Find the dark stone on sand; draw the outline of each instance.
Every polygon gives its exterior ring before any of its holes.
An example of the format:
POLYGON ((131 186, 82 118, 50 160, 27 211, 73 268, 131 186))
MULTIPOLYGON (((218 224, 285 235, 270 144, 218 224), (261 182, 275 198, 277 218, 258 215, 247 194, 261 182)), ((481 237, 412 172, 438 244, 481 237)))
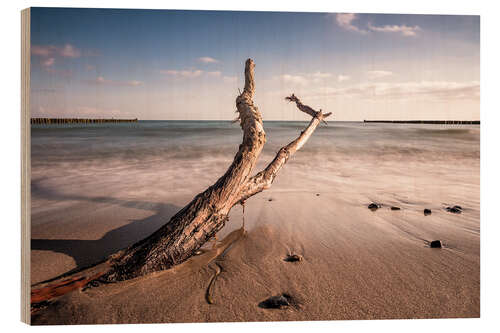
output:
POLYGON ((320 196, 319 192, 318 194, 317 192, 316 196, 320 196))
POLYGON ((302 261, 302 256, 295 254, 291 254, 293 255, 288 255, 284 260, 284 261, 289 262, 298 262, 302 261))
POLYGON ((372 204, 368 205, 368 208, 373 211, 374 211, 381 207, 380 205, 375 203, 370 203, 372 204))
POLYGON ((274 200, 271 198, 268 199, 269 203, 270 202, 274 200))
POLYGON ((290 305, 289 299, 290 301, 291 297, 290 296, 286 294, 281 294, 283 295, 279 295, 273 296, 259 303, 258 306, 262 308, 269 309, 280 309, 284 307, 286 307, 290 305))
POLYGON ((424 209, 424 214, 425 216, 429 215, 433 214, 432 213, 431 209, 426 209, 428 208, 424 209))
POLYGON ((440 240, 435 240, 430 242, 430 247, 433 248, 441 248, 442 246, 442 244, 440 240))
POLYGON ((396 211, 397 210, 401 210, 401 208, 396 206, 392 206, 391 209, 391 210, 396 211))
POLYGON ((452 207, 446 207, 446 210, 451 213, 460 214, 462 211, 462 207, 457 205, 456 205, 452 207))

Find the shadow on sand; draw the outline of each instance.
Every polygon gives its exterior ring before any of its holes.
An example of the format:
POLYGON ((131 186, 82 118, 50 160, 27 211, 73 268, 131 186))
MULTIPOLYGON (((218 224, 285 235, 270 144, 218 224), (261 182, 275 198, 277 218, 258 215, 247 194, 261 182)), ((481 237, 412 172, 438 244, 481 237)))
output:
POLYGON ((50 189, 44 188, 36 181, 32 181, 31 190, 33 197, 41 197, 47 200, 63 201, 70 200, 86 201, 98 203, 105 203, 130 208, 143 209, 151 211, 154 214, 144 219, 132 220, 128 224, 109 231, 101 238, 97 240, 53 239, 31 239, 31 250, 42 250, 62 253, 71 256, 75 261, 76 269, 82 268, 88 266, 97 262, 111 254, 119 250, 127 247, 148 236, 165 224, 181 208, 175 205, 143 201, 131 201, 110 197, 89 197, 71 194, 63 194, 50 189))

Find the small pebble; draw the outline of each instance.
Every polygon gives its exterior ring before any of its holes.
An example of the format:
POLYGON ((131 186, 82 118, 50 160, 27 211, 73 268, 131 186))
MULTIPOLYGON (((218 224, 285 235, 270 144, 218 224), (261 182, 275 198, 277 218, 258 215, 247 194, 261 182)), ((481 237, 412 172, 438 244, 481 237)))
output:
POLYGON ((430 242, 430 247, 433 248, 442 248, 442 245, 440 240, 435 240, 430 242))
POLYGON ((269 203, 270 202, 274 200, 271 198, 268 199, 269 203))
POLYGON ((302 261, 302 257, 301 256, 296 254, 291 254, 293 255, 288 255, 284 260, 284 261, 289 262, 298 262, 302 261))
POLYGON ((396 211, 396 210, 400 210, 401 208, 396 206, 392 206, 391 209, 391 210, 396 211))
POLYGON ((433 214, 432 213, 432 211, 431 210, 426 208, 425 210, 424 208, 424 214, 425 216, 433 214))
POLYGON ((258 306, 262 308, 271 309, 280 309, 284 307, 286 307, 290 305, 289 299, 292 298, 288 295, 284 294, 280 295, 273 296, 259 303, 258 306))
POLYGON ((382 206, 379 206, 381 205, 374 203, 370 203, 372 204, 368 205, 368 207, 370 210, 375 211, 382 206))
POLYGON ((462 211, 462 207, 457 205, 456 205, 452 207, 446 207, 446 210, 451 213, 460 214, 462 211))
POLYGON ((316 196, 320 196, 319 192, 318 194, 317 192, 316 196))

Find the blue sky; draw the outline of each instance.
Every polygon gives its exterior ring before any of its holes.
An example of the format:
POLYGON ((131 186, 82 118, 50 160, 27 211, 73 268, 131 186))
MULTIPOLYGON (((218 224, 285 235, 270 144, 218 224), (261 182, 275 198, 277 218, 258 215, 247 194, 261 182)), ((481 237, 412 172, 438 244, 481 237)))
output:
POLYGON ((250 56, 256 63, 257 92, 255 99, 266 120, 299 120, 307 118, 282 99, 292 91, 313 107, 333 112, 336 120, 393 119, 479 119, 479 16, 348 14, 264 12, 135 10, 31 8, 32 116, 69 117, 111 117, 149 119, 234 119, 234 100, 243 83, 243 63, 250 56))

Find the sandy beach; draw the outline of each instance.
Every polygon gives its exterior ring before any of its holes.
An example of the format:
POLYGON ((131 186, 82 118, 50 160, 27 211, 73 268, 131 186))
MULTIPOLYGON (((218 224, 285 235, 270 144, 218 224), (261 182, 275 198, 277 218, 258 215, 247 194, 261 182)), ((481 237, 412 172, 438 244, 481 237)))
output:
MULTIPOLYGON (((230 233, 242 227, 242 207, 233 207, 227 226, 218 234, 219 245, 229 234, 234 242, 218 256, 214 256, 211 243, 205 245, 206 252, 173 269, 130 280, 66 294, 50 306, 33 315, 32 324, 117 323, 379 319, 398 318, 441 318, 480 317, 479 127, 424 127, 436 144, 432 146, 411 136, 401 139, 391 127, 369 126, 361 130, 360 138, 368 131, 387 132, 387 137, 354 139, 350 128, 334 125, 329 129, 319 129, 317 134, 284 168, 270 189, 248 200, 245 209, 245 232, 238 237, 230 233), (286 293, 294 302, 284 309, 267 309, 259 307, 259 303, 272 296, 286 293), (207 304, 206 290, 218 266, 221 270, 210 289, 214 304, 207 304), (450 213, 444 208, 459 204, 463 209, 461 214, 450 213), (304 260, 297 262, 283 261, 290 254, 299 254, 304 260), (429 241, 442 240, 443 249, 430 248, 429 241), (382 207, 372 212, 367 207, 373 201, 382 207), (347 147, 329 133, 345 137, 347 147), (432 209, 432 215, 423 215, 424 208, 432 209), (390 210, 395 205, 402 210, 390 210), (371 140, 370 147, 363 140, 371 140)), ((145 237, 157 229, 197 194, 215 181, 229 164, 240 139, 237 129, 230 129, 231 137, 224 136, 228 149, 212 144, 215 150, 202 156, 170 159, 154 153, 149 161, 139 157, 124 159, 127 154, 120 150, 120 161, 106 160, 54 158, 54 165, 38 164, 35 144, 32 180, 32 226, 31 283, 35 284, 59 275, 77 267, 84 267, 145 237), (182 168, 189 168, 192 177, 180 177, 182 168)), ((262 168, 281 144, 292 137, 296 129, 287 129, 283 132, 271 128, 267 145, 257 168, 262 168)), ((422 135, 422 127, 400 127, 401 132, 422 135)), ((140 141, 136 148, 145 149, 140 141)))

